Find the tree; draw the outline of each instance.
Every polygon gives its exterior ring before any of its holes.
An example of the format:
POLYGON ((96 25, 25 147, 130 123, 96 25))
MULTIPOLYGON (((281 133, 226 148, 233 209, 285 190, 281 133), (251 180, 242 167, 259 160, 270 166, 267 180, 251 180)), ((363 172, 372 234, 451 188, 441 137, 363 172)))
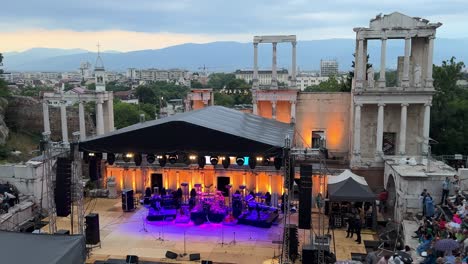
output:
POLYGON ((114 102, 114 109, 115 127, 118 129, 129 126, 135 124, 139 122, 139 114, 138 107, 137 105, 120 102, 116 101, 118 102, 114 102))
POLYGON ((431 113, 431 137, 438 141, 438 144, 433 145, 432 151, 438 155, 459 153, 464 154, 468 154, 468 139, 466 136, 468 133, 468 115, 465 114, 468 110, 468 91, 458 86, 457 81, 463 77, 462 70, 465 66, 463 62, 457 62, 454 56, 449 61, 443 61, 441 66, 434 66, 433 71, 434 87, 436 92, 433 97, 431 113))
MULTIPOLYGON (((6 97, 10 96, 10 91, 9 91, 7 83, 2 79, 4 78, 0 78, 0 97, 6 97)), ((0 65, 2 65, 3 57, 3 56, 0 52, 0 65)), ((0 69, 0 74, 3 73, 3 70, 0 69)))
POLYGON ((214 95, 214 100, 216 105, 219 105, 227 107, 232 107, 235 105, 235 101, 233 96, 226 94, 218 92, 215 92, 214 95))
POLYGON ((156 94, 153 88, 148 86, 140 86, 136 89, 135 93, 140 102, 143 103, 155 104, 157 102, 156 95, 156 94))
POLYGON ((228 83, 234 80, 236 80, 235 75, 236 74, 228 73, 213 73, 209 75, 209 79, 208 84, 207 82, 209 88, 213 88, 215 90, 220 90, 227 86, 228 83))
POLYGON ((203 84, 196 80, 192 80, 191 83, 191 87, 194 88, 203 88, 203 84))
POLYGON ((322 82, 318 85, 314 85, 306 87, 304 91, 307 92, 343 92, 343 87, 338 81, 335 76, 331 76, 327 81, 322 82))
MULTIPOLYGON (((341 88, 340 90, 344 92, 348 92, 351 91, 352 85, 352 79, 354 78, 355 64, 355 59, 352 61, 352 70, 348 72, 348 74, 346 78, 342 83, 341 81, 341 88)), ((368 63, 369 61, 369 54, 367 54, 367 58, 366 71, 371 67, 372 67, 372 64, 368 63)), ((355 52, 354 54, 353 52, 353 57, 355 58, 355 52)))
POLYGON ((91 83, 87 85, 87 89, 90 90, 94 90, 92 91, 96 90, 96 84, 95 83, 91 83))
POLYGON ((106 90, 109 91, 115 91, 113 92, 122 91, 126 91, 131 90, 131 86, 129 84, 121 83, 120 83, 116 81, 111 81, 107 83, 106 84, 106 90))

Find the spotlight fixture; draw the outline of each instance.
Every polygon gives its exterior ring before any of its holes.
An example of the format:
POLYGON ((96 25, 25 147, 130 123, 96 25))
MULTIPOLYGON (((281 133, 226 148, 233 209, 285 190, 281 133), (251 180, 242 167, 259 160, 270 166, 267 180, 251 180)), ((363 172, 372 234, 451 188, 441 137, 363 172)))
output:
POLYGON ((258 157, 257 159, 254 157, 249 157, 248 162, 249 167, 253 170, 254 169, 255 169, 257 162, 258 157))
POLYGON ((221 157, 223 167, 226 169, 229 167, 230 163, 230 157, 228 156, 226 157, 221 157))
POLYGON ((115 161, 115 154, 113 153, 107 153, 107 161, 109 165, 113 165, 115 161))
POLYGON ((238 156, 237 158, 236 156, 236 164, 239 166, 243 166, 245 161, 244 157, 242 157, 238 156))
POLYGON ((96 159, 101 160, 102 160, 103 156, 103 154, 101 153, 95 153, 95 155, 96 159))
POLYGON ((90 153, 86 151, 84 151, 83 154, 83 160, 86 162, 84 163, 88 163, 90 158, 90 153))
POLYGON ((189 159, 191 162, 195 162, 196 159, 197 161, 197 156, 193 154, 191 154, 190 156, 189 154, 189 159))
POLYGON ((210 163, 215 166, 216 165, 218 164, 218 160, 219 160, 218 156, 210 156, 210 163))
POLYGON ((198 157, 198 159, 197 164, 198 162, 199 167, 203 169, 206 163, 206 159, 205 156, 201 155, 198 157))
POLYGON ((139 153, 138 153, 134 155, 134 162, 136 166, 140 166, 142 162, 142 155, 139 153))
POLYGON ((146 157, 147 162, 150 164, 154 163, 154 162, 156 158, 154 154, 147 154, 146 157))
POLYGON ((175 164, 177 162, 178 158, 179 157, 175 154, 170 154, 168 158, 168 159, 171 164, 175 164))
POLYGON ((131 153, 126 153, 125 155, 124 153, 122 158, 124 162, 131 162, 129 161, 133 158, 133 154, 131 153))
POLYGON ((270 159, 268 157, 264 157, 262 160, 263 167, 264 166, 268 166, 270 163, 270 159))
POLYGON ((87 154, 89 155, 87 156, 91 157, 95 157, 95 153, 91 153, 93 152, 87 154))
POLYGON ((159 155, 157 156, 158 160, 158 161, 161 167, 164 167, 165 166, 167 162, 167 158, 166 155, 159 155))
POLYGON ((281 157, 275 157, 274 160, 274 165, 275 169, 280 170, 281 167, 283 162, 281 157))

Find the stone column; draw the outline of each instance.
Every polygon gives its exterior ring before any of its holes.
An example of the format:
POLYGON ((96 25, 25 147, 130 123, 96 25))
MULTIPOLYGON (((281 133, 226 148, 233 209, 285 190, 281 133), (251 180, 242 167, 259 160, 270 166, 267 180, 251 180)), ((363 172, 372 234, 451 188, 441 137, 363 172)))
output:
POLYGON ((356 155, 360 155, 360 143, 361 119, 361 110, 362 104, 357 103, 355 106, 354 119, 355 117, 354 124, 354 154, 356 155))
POLYGON ((291 104, 291 123, 295 123, 296 119, 296 101, 294 100, 290 102, 291 104))
POLYGON ((377 124, 376 143, 376 156, 380 159, 379 155, 382 153, 383 145, 383 136, 384 116, 384 108, 385 104, 381 103, 379 103, 378 106, 378 115, 377 124))
POLYGON ((434 36, 430 36, 428 39, 427 54, 426 76, 425 81, 425 86, 431 88, 433 87, 433 80, 432 76, 433 64, 433 55, 434 41, 435 37, 434 36))
POLYGON ((364 41, 361 37, 359 40, 358 38, 358 51, 355 57, 356 77, 356 87, 359 88, 363 88, 363 81, 365 78, 363 79, 364 74, 364 70, 366 67, 366 65, 362 65, 364 53, 364 41))
POLYGON ((68 128, 67 124, 66 107, 66 100, 61 100, 60 103, 61 124, 62 134, 62 139, 63 143, 68 143, 68 128))
POLYGON ((296 46, 297 42, 293 41, 295 42, 292 42, 292 63, 291 80, 291 87, 296 88, 296 46))
POLYGON ((427 154, 428 153, 429 139, 430 117, 430 113, 431 103, 427 103, 425 104, 424 105, 424 114, 423 133, 423 139, 424 141, 422 147, 422 152, 423 154, 427 154))
POLYGON ((276 101, 272 101, 271 103, 272 105, 272 119, 276 120, 276 103, 277 103, 276 101))
POLYGON ((272 65, 272 73, 271 86, 273 89, 277 89, 278 88, 277 75, 277 43, 275 42, 272 43, 273 48, 272 65))
POLYGON ((379 87, 381 88, 385 88, 386 86, 385 70, 386 68, 386 47, 387 39, 385 36, 381 41, 381 61, 380 70, 379 87))
POLYGON ((96 124, 97 135, 103 135, 104 133, 104 126, 103 107, 103 103, 102 99, 99 99, 96 103, 96 120, 97 126, 96 124))
POLYGON ((401 155, 405 155, 406 153, 406 149, 405 151, 406 145, 406 140, 407 120, 407 107, 410 105, 406 103, 402 103, 404 104, 401 104, 401 117, 400 128, 399 147, 399 154, 401 155))
MULTIPOLYGON (((108 131, 111 132, 115 130, 114 123, 114 117, 113 102, 113 98, 109 98, 107 102, 108 116, 108 127, 109 125, 108 131)), ((110 92, 109 96, 112 97, 112 92, 110 92)))
POLYGON ((43 102, 43 118, 44 128, 44 132, 50 132, 50 122, 49 113, 49 109, 48 105, 47 100, 44 99, 43 102))
POLYGON ((402 87, 409 87, 409 70, 410 56, 411 42, 411 38, 408 36, 406 36, 405 39, 405 44, 404 59, 403 72, 402 83, 402 87))
POLYGON ((258 112, 257 101, 253 101, 253 113, 254 115, 258 115, 258 112))
POLYGON ((85 115, 84 106, 82 101, 80 101, 79 104, 79 123, 80 137, 80 141, 82 141, 86 139, 86 134, 85 119, 85 115))
POLYGON ((253 81, 253 85, 254 89, 259 87, 258 79, 258 43, 254 43, 254 58, 253 81))

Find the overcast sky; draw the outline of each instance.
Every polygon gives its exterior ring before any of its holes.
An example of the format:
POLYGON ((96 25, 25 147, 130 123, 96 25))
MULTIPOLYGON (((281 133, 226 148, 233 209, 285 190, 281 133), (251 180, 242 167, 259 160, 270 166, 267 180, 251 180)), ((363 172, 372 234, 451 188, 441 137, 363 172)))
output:
POLYGON ((4 0, 0 6, 0 52, 19 51, 34 47, 73 48, 96 50, 96 43, 100 42, 104 50, 113 50, 126 51, 144 49, 155 49, 188 42, 201 43, 216 41, 232 41, 247 42, 251 40, 253 35, 280 34, 296 34, 299 40, 305 40, 335 38, 354 38, 352 27, 368 26, 369 20, 380 13, 386 14, 396 11, 412 16, 422 17, 434 22, 442 22, 443 26, 438 31, 438 37, 449 38, 468 38, 468 0, 335 0, 329 1, 315 0, 126 0, 4 0))

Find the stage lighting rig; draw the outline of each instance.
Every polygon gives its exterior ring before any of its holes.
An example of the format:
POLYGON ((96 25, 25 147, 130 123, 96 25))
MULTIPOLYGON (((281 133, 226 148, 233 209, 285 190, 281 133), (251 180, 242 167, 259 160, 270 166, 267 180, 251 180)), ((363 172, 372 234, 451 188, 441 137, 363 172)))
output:
POLYGON ((114 153, 107 153, 107 161, 109 165, 113 165, 115 161, 116 158, 114 153))
POLYGON ((153 154, 147 154, 146 157, 147 162, 150 164, 154 163, 156 159, 155 155, 153 154))
POLYGON ((210 163, 215 166, 216 165, 217 165, 219 160, 218 156, 210 156, 210 163))
POLYGON ((175 164, 178 160, 178 155, 174 154, 170 154, 168 159, 171 164, 175 164))
POLYGON ((274 165, 275 169, 280 170, 282 165, 283 161, 281 157, 275 157, 274 160, 274 165))
POLYGON ((133 154, 131 153, 127 153, 123 154, 123 158, 122 156, 123 161, 128 163, 133 158, 133 154))
POLYGON ((205 156, 201 155, 198 157, 198 159, 197 164, 198 162, 199 167, 203 169, 206 163, 206 159, 205 156))
POLYGON ((228 156, 224 157, 221 157, 223 168, 227 169, 230 165, 230 157, 228 156))
POLYGON ((142 162, 142 155, 139 153, 138 153, 134 155, 134 162, 136 166, 140 166, 142 162))
POLYGON ((245 161, 244 157, 242 157, 238 156, 237 158, 236 156, 236 164, 239 166, 243 166, 245 161))
POLYGON ((262 160, 262 165, 264 166, 268 166, 270 163, 270 159, 268 157, 264 157, 262 160))
POLYGON ((252 170, 255 169, 257 163, 257 159, 259 159, 254 157, 249 157, 248 164, 249 166, 252 170))
POLYGON ((166 155, 159 155, 157 156, 158 160, 160 166, 163 167, 165 166, 167 162, 167 158, 166 155))

